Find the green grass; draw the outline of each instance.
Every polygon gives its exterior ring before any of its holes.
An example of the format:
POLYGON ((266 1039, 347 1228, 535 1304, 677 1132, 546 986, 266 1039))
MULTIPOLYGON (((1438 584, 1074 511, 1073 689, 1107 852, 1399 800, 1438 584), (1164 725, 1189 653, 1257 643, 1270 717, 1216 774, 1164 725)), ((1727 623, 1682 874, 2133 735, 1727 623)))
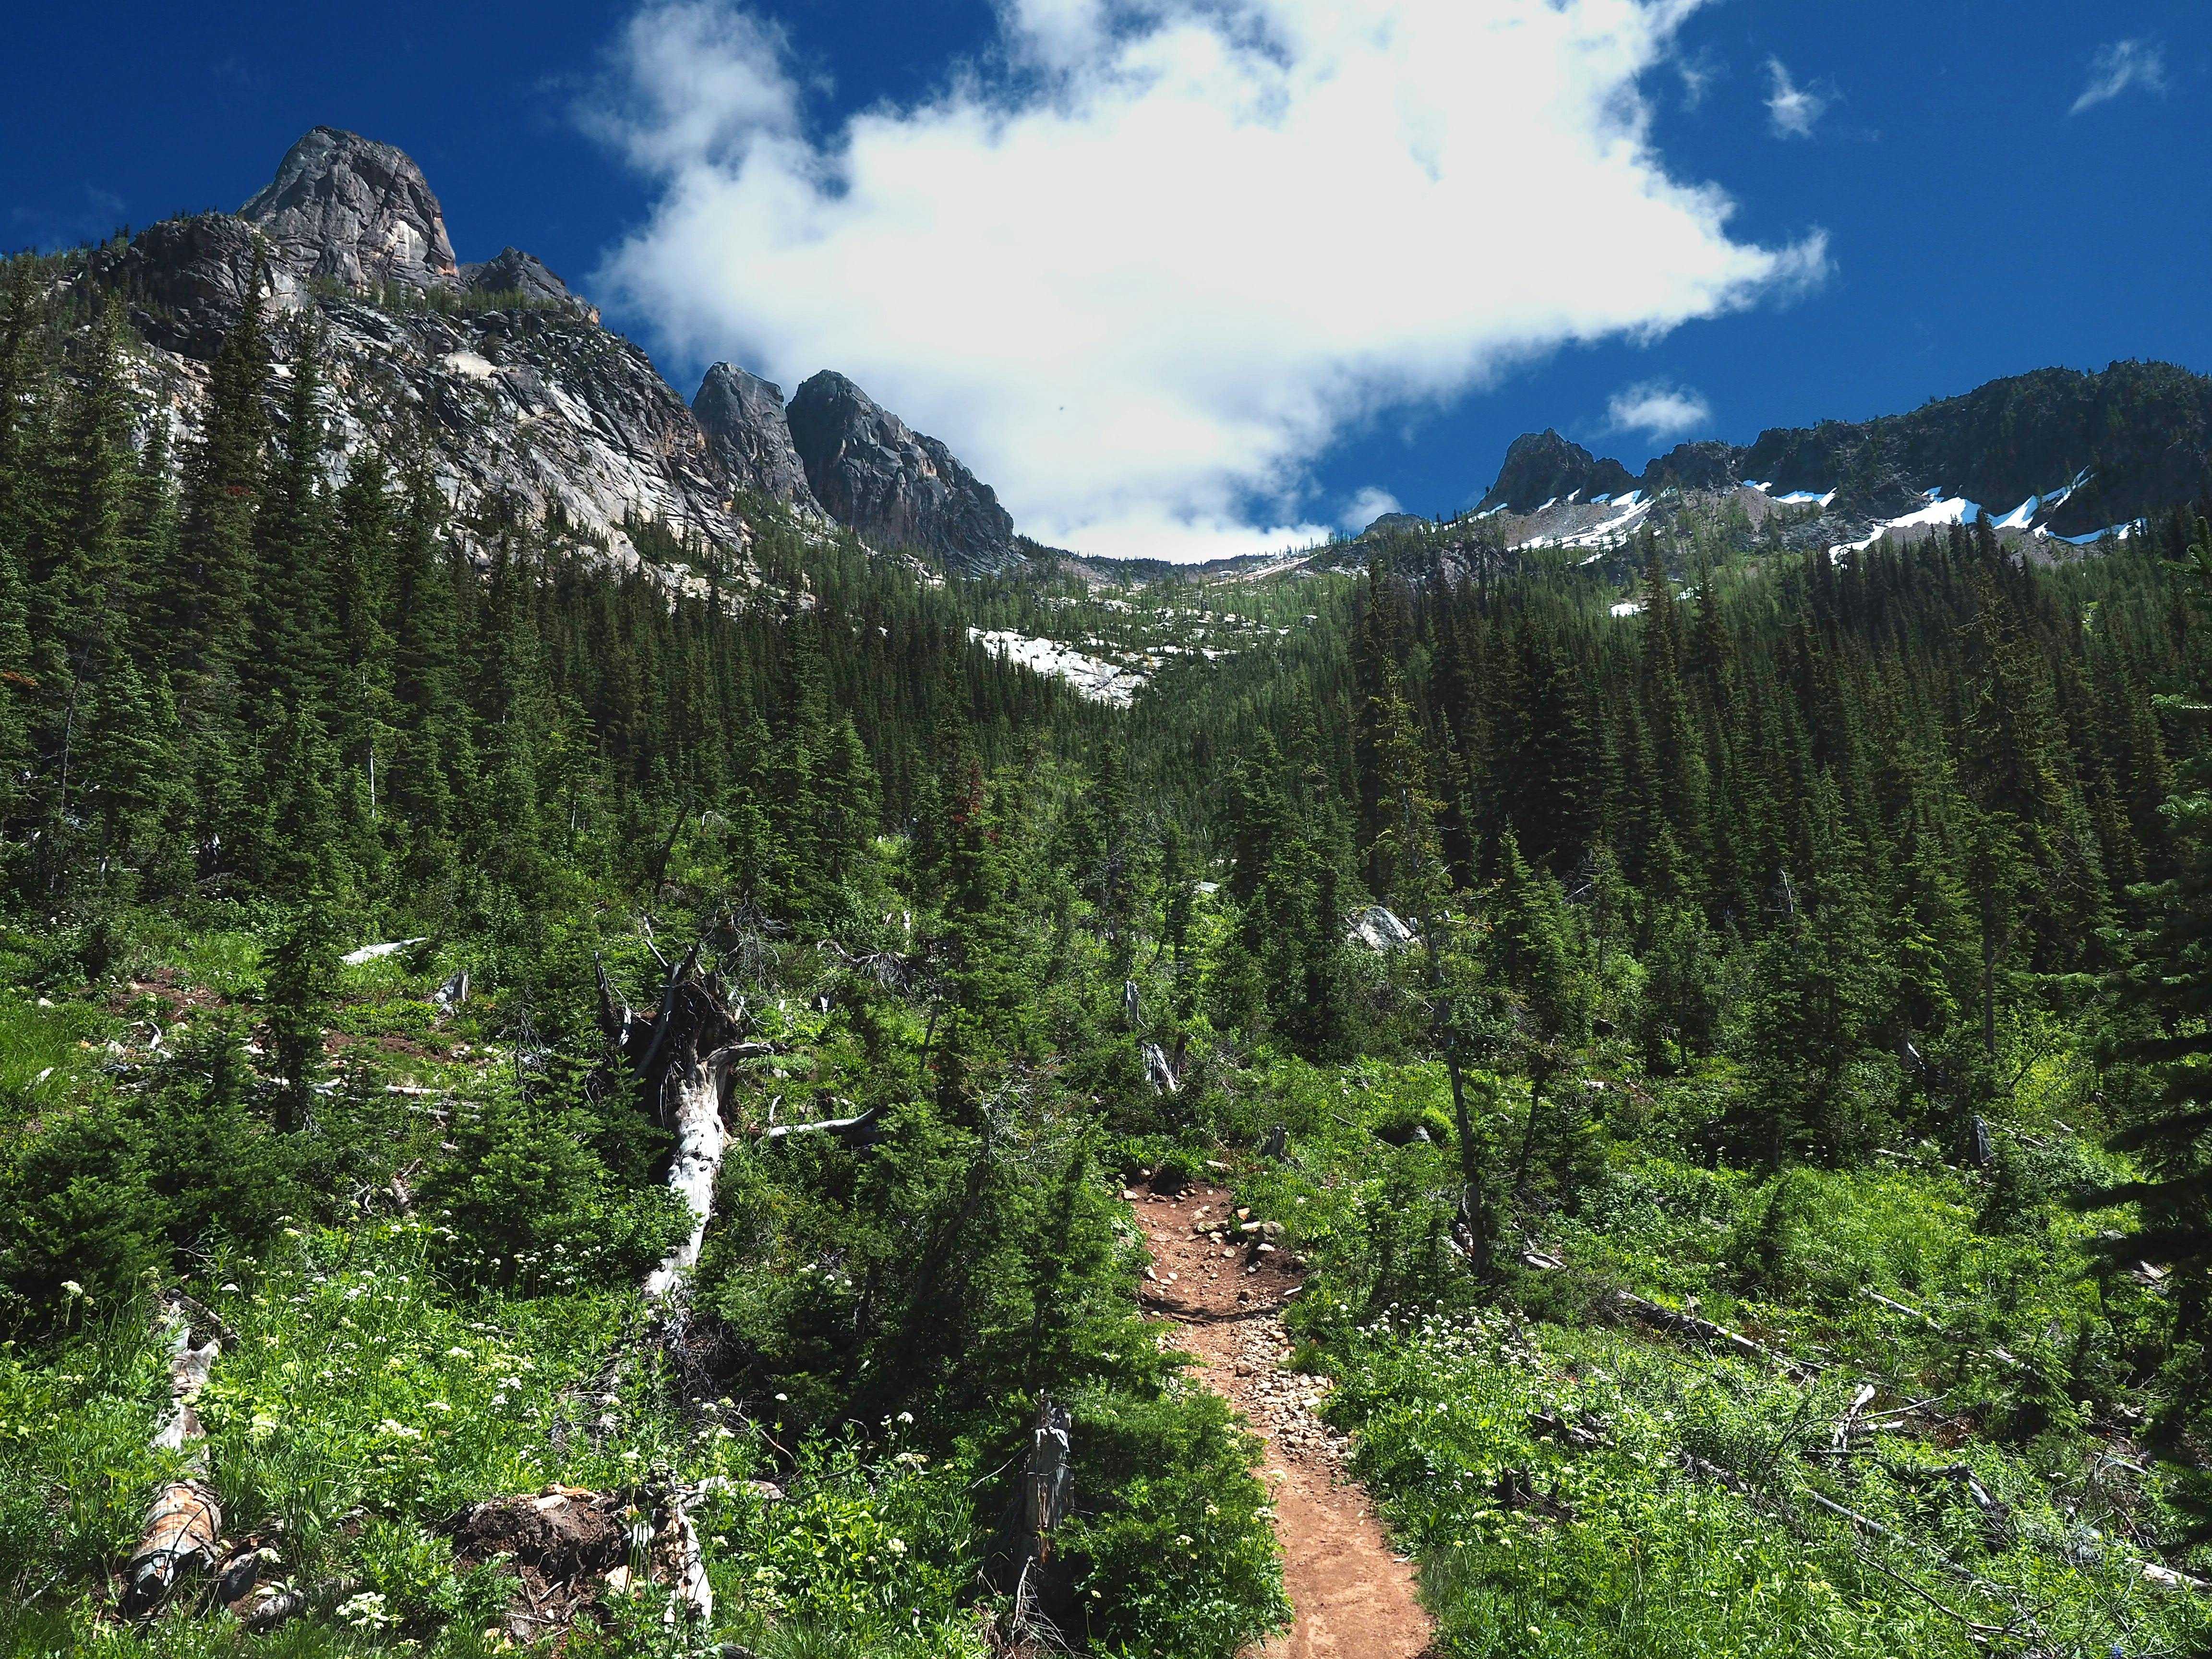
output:
MULTIPOLYGON (((866 1650, 951 1659, 979 1652, 967 1612, 975 1568, 964 1492, 976 1470, 902 1452, 896 1431, 866 1443, 835 1438, 803 1444, 785 1502, 765 1502, 741 1484, 763 1470, 769 1447, 740 1421, 671 1411, 665 1376, 648 1357, 635 1298, 623 1295, 461 1301, 440 1285, 428 1267, 426 1229, 403 1222, 302 1234, 259 1269, 233 1262, 198 1291, 237 1333, 199 1403, 228 1535, 269 1538, 290 1582, 359 1577, 389 1620, 371 1631, 313 1618, 255 1653, 398 1651, 472 1656, 505 1591, 486 1577, 458 1572, 437 1523, 468 1503, 559 1483, 607 1491, 634 1490, 651 1478, 727 1477, 734 1489, 697 1511, 726 1639, 799 1641, 807 1629, 869 1642, 866 1650), (611 1361, 621 1356, 613 1407, 604 1402, 611 1361)), ((166 1399, 166 1371, 141 1306, 71 1334, 39 1361, 0 1350, 0 1580, 16 1611, 0 1619, 0 1653, 198 1654, 246 1650, 234 1626, 179 1610, 133 1633, 101 1622, 107 1570, 129 1554, 150 1493, 175 1471, 174 1460, 146 1449, 166 1399)), ((659 1638, 660 1602, 656 1591, 640 1597, 632 1633, 659 1638)))
POLYGON ((108 1059, 105 1046, 114 1034, 115 1022, 99 1004, 75 1000, 46 1006, 25 993, 0 989, 0 1129, 11 1127, 63 1103, 108 1059))

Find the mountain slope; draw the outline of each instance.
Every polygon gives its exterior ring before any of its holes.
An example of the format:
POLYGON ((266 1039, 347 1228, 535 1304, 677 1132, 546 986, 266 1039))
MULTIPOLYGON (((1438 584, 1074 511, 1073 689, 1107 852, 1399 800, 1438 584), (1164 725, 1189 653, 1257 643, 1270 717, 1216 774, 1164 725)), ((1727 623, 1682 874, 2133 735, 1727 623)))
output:
MULTIPOLYGON (((631 563, 638 522, 649 520, 739 569, 754 538, 747 497, 766 497, 817 521, 829 517, 793 444, 780 389, 730 364, 715 364, 688 406, 640 348, 600 325, 599 313, 534 256, 512 247, 483 263, 458 262, 438 199, 416 163, 395 147, 320 126, 293 145, 271 182, 235 215, 208 214, 163 222, 89 258, 91 281, 124 295, 134 329, 150 349, 152 392, 191 430, 217 346, 257 296, 270 319, 277 361, 288 363, 315 339, 337 398, 331 422, 344 455, 373 444, 396 462, 427 466, 458 517, 562 522, 631 563)), ((994 496, 944 447, 868 403, 877 425, 899 440, 896 464, 862 466, 878 485, 834 491, 844 520, 878 547, 908 547, 963 563, 999 563, 1013 556, 1012 526, 994 496)))
POLYGON ((2192 501, 2212 477, 2212 380, 2169 363, 2116 362, 2100 374, 2052 368, 1993 381, 1962 396, 1932 402, 1911 413, 1858 422, 1828 421, 1809 428, 1770 428, 1748 447, 1710 441, 1686 444, 1652 461, 1639 477, 1549 431, 1517 439, 1477 512, 1530 515, 1580 493, 1585 502, 1637 489, 1651 497, 1670 489, 1722 492, 1747 483, 1778 497, 1819 498, 1841 519, 1869 526, 1916 511, 1932 493, 1965 500, 2054 536, 2076 538, 2192 501))

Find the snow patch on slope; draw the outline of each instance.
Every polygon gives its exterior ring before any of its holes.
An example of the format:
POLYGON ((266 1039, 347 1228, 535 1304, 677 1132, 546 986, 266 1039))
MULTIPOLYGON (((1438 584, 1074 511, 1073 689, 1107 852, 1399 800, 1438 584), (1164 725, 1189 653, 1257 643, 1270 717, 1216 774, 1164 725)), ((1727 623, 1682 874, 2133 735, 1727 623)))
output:
POLYGON ((1863 552, 1894 532, 1932 531, 1945 526, 1975 523, 1983 514, 1978 504, 1961 497, 1941 499, 1941 489, 1925 493, 1930 497, 1929 507, 1879 523, 1869 535, 1855 542, 1837 544, 1830 549, 1832 561, 1848 552, 1863 552))
POLYGON ((1024 635, 1008 629, 985 630, 970 627, 969 637, 1006 659, 1066 681, 1082 696, 1118 708, 1128 708, 1149 678, 1142 672, 1080 652, 1061 642, 1024 635))

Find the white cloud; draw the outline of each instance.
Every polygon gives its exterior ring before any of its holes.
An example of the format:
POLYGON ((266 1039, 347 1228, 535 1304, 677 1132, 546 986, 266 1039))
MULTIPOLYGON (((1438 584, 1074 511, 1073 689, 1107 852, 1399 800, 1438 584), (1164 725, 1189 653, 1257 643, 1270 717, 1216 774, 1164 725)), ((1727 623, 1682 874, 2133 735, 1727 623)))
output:
POLYGON ((735 358, 787 384, 834 366, 993 482, 1025 533, 1092 552, 1191 557, 1314 539, 1308 465, 1348 425, 1394 405, 1448 399, 1560 344, 1620 335, 1643 340, 1818 277, 1826 266, 1821 235, 1777 250, 1732 240, 1724 192, 1671 177, 1651 147, 1638 77, 1668 62, 1676 28, 1701 0, 1001 0, 1002 50, 913 108, 876 108, 817 135, 780 35, 721 0, 678 0, 640 12, 620 40, 616 76, 588 118, 658 181, 651 219, 609 258, 604 286, 680 359, 735 358))
POLYGON ((1381 517, 1402 512, 1401 503, 1393 494, 1379 487, 1371 485, 1362 489, 1351 501, 1338 520, 1340 527, 1353 534, 1359 533, 1381 517))
POLYGON ((2075 115, 2116 98, 2132 88, 2162 93, 2167 85, 2162 47, 2136 38, 2115 41, 2100 47, 2092 60, 2090 80, 2069 112, 2075 115))
POLYGON ((1829 100, 1811 88, 1796 86, 1785 65, 1777 58, 1770 58, 1767 64, 1770 88, 1766 103, 1774 131, 1778 137, 1811 138, 1816 125, 1828 107, 1829 100))
POLYGON ((1682 85, 1682 105, 1686 110, 1695 111, 1701 106, 1706 94, 1713 83, 1725 76, 1727 68, 1709 46, 1691 56, 1677 56, 1674 66, 1682 85))
POLYGON ((1710 404, 1702 394, 1690 389, 1653 381, 1633 385, 1614 394, 1608 402, 1608 431, 1640 434, 1656 443, 1710 427, 1713 417, 1710 404))

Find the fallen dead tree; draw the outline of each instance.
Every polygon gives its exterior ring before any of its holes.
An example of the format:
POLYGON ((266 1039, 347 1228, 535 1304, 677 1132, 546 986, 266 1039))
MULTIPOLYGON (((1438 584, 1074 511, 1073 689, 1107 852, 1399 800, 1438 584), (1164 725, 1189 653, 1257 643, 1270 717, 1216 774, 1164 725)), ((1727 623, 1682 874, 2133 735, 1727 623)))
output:
POLYGON ((214 1565, 219 1547, 222 1516, 217 1495, 208 1480, 206 1436, 194 1405, 222 1351, 222 1336, 210 1334, 204 1346, 193 1346, 191 1316, 173 1299, 164 1303, 155 1329, 168 1335, 171 1407, 149 1443, 152 1449, 185 1455, 180 1476, 160 1487, 148 1510, 140 1540, 125 1566, 121 1606, 128 1617, 148 1618, 167 1601, 189 1569, 214 1565))
POLYGON ((1742 1334, 1694 1314, 1669 1309, 1621 1288, 1612 1292, 1612 1303, 1620 1311, 1648 1326, 1731 1350, 1741 1356, 1776 1369, 1792 1381, 1809 1382, 1820 1375, 1818 1369, 1780 1353, 1742 1334))

